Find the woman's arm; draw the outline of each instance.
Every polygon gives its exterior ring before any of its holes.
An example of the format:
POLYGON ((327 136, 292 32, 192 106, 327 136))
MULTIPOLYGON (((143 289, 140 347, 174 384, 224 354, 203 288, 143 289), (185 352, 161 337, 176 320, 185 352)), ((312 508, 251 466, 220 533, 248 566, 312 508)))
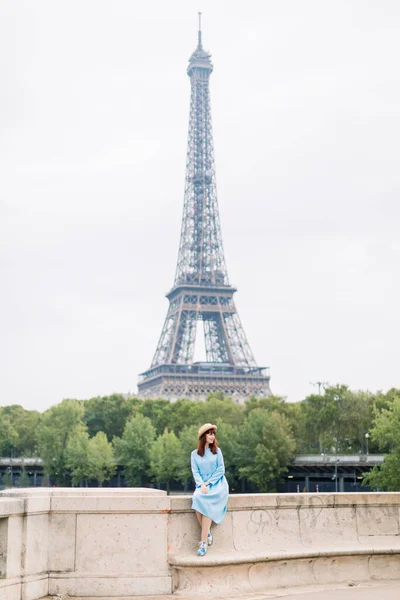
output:
POLYGON ((218 447, 217 452, 217 467, 215 471, 211 475, 206 483, 209 484, 213 484, 217 482, 225 473, 224 459, 223 458, 222 452, 218 447))
POLYGON ((196 486, 196 487, 200 487, 203 485, 204 481, 200 473, 199 467, 195 458, 195 454, 194 452, 191 456, 191 468, 194 480, 195 480, 196 486))

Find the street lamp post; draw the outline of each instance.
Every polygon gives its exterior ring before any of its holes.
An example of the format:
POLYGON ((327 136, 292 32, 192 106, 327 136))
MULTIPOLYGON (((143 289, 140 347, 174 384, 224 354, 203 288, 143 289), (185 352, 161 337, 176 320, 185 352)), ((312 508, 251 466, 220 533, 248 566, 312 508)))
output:
POLYGON ((337 494, 338 490, 338 471, 337 466, 338 468, 338 463, 340 459, 337 459, 335 456, 335 472, 334 476, 335 482, 335 491, 337 494))
POLYGON ((334 457, 335 467, 334 471, 335 489, 336 494, 338 491, 338 471, 337 466, 338 468, 338 463, 340 459, 337 458, 337 438, 334 438, 335 443, 334 450, 334 457))
POLYGON ((323 381, 318 381, 316 382, 311 382, 309 383, 313 386, 318 386, 318 395, 321 395, 321 387, 325 390, 325 386, 329 385, 329 382, 323 381))
POLYGON ((366 453, 368 457, 369 451, 368 443, 369 437, 369 433, 367 433, 369 432, 365 433, 366 445, 366 453))

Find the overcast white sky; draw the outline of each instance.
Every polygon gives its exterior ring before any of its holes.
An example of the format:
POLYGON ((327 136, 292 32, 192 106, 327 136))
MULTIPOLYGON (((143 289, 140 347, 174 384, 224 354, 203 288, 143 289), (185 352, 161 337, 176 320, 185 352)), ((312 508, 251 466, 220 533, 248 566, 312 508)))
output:
POLYGON ((85 398, 117 392, 136 392, 137 375, 150 366, 169 303, 163 296, 172 286, 178 249, 183 198, 190 83, 185 70, 197 39, 197 10, 203 10, 203 45, 212 52, 214 67, 211 89, 219 203, 230 282, 239 287, 235 302, 258 364, 271 367, 271 390, 296 402, 314 390, 309 382, 326 381, 374 391, 400 385, 399 355, 400 257, 399 149, 400 131, 400 2, 394 1, 248 0, 107 1, 101 0, 0 0, 0 216, 1 272, 0 405, 15 403, 42 410, 68 397, 85 398))

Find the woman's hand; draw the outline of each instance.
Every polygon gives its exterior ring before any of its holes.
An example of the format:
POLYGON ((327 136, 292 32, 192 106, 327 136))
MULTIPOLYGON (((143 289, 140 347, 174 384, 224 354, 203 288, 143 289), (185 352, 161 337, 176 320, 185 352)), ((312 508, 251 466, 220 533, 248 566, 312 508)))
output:
POLYGON ((201 492, 204 494, 208 494, 208 489, 206 484, 204 482, 201 486, 201 492))

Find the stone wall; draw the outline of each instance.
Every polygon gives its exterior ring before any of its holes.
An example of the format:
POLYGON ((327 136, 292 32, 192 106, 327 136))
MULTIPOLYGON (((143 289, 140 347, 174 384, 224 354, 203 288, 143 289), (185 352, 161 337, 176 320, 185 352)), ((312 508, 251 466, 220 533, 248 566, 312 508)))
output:
POLYGON ((377 579, 400 579, 400 494, 282 494, 235 495, 230 497, 228 512, 223 524, 213 529, 215 541, 205 557, 196 557, 199 528, 187 496, 168 496, 163 491, 144 489, 115 489, 53 489, 8 490, 0 495, 0 600, 37 600, 48 595, 67 594, 72 597, 122 597, 138 595, 187 594, 228 594, 264 590, 293 585, 377 579))

